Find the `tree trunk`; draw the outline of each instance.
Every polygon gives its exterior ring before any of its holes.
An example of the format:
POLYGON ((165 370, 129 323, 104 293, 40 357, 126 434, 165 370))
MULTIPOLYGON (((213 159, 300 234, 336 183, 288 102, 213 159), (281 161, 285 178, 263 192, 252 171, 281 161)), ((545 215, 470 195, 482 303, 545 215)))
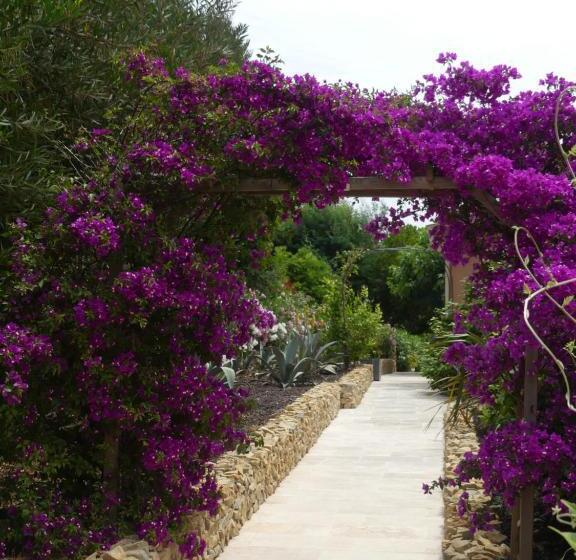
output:
POLYGON ((121 430, 117 422, 113 422, 108 427, 105 433, 104 440, 103 475, 103 484, 106 500, 110 500, 112 504, 111 511, 112 516, 116 518, 117 510, 117 501, 119 494, 119 484, 120 480, 119 471, 119 459, 121 430))

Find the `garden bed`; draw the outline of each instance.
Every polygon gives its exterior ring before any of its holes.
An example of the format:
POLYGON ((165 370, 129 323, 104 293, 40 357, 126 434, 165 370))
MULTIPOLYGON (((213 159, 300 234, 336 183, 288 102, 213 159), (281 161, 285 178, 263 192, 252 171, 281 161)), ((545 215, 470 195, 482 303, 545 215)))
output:
POLYGON ((318 376, 318 383, 293 386, 282 389, 269 381, 267 377, 259 377, 250 373, 239 376, 235 387, 246 389, 249 393, 247 398, 249 409, 244 416, 242 422, 243 429, 249 434, 263 425, 297 399, 320 383, 337 383, 345 374, 341 374, 326 376, 318 376))

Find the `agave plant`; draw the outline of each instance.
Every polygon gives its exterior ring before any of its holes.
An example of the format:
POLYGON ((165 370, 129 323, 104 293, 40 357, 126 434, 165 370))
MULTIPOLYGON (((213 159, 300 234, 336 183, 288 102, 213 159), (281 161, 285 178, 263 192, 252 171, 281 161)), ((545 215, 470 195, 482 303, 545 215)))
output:
POLYGON ((271 369, 269 371, 270 378, 280 385, 284 389, 293 385, 307 372, 307 365, 311 360, 310 356, 301 356, 301 346, 299 338, 295 336, 291 336, 288 340, 284 349, 273 346, 272 349, 274 356, 271 369))
POLYGON ((296 336, 299 340, 301 357, 311 357, 306 373, 310 375, 314 373, 324 373, 335 374, 337 370, 338 364, 331 362, 323 362, 322 357, 327 350, 337 344, 336 340, 323 345, 320 345, 320 333, 307 332, 296 336))
POLYGON ((294 385, 301 377, 307 373, 307 366, 312 359, 309 356, 301 357, 301 341, 296 337, 291 337, 284 350, 276 347, 271 348, 274 354, 274 363, 270 373, 270 377, 283 388, 294 385))
POLYGON ((254 359, 258 362, 262 372, 255 375, 261 375, 266 374, 272 369, 275 358, 272 346, 266 345, 261 343, 258 352, 254 354, 254 359))
POLYGON ((307 332, 303 334, 293 333, 288 340, 284 348, 271 347, 272 356, 265 353, 265 349, 262 349, 263 355, 261 362, 265 367, 271 379, 284 388, 310 377, 316 373, 336 373, 338 365, 331 362, 323 362, 322 358, 327 349, 333 346, 336 342, 320 345, 320 334, 307 332))
POLYGON ((227 384, 229 388, 233 388, 236 382, 237 372, 233 365, 233 360, 225 360, 222 365, 218 365, 209 363, 207 364, 207 368, 209 373, 216 376, 227 384))

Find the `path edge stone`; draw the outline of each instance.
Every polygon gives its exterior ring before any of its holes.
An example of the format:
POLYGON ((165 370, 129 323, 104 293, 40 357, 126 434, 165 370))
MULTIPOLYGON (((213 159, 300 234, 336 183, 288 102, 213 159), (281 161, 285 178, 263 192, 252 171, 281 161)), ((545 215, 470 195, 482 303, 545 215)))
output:
MULTIPOLYGON (((501 523, 499 519, 493 520, 494 530, 488 531, 478 531, 474 534, 470 531, 467 516, 460 517, 457 510, 457 506, 460 495, 465 491, 469 494, 469 505, 473 510, 482 509, 490 505, 491 499, 484 492, 482 480, 474 479, 459 488, 446 486, 443 491, 445 525, 444 526, 443 553, 444 560, 502 560, 510 558, 510 549, 506 543, 507 538, 499 529, 501 523)), ((450 408, 444 414, 444 439, 445 443, 444 454, 444 477, 449 478, 454 478, 454 470, 465 453, 470 451, 475 452, 478 448, 478 440, 474 429, 460 417, 455 424, 448 422, 450 408)))

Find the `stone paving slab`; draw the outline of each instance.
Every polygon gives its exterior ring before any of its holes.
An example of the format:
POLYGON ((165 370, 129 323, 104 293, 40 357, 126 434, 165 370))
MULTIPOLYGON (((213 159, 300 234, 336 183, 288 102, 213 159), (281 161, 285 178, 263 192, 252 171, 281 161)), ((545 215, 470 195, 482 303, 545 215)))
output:
POLYGON ((441 492, 425 497, 420 486, 442 474, 443 456, 442 415, 438 408, 441 399, 428 390, 427 382, 417 374, 399 373, 383 376, 381 381, 373 383, 358 408, 340 411, 338 416, 323 433, 317 443, 246 524, 221 555, 219 560, 440 560, 443 522, 443 507, 441 492))

